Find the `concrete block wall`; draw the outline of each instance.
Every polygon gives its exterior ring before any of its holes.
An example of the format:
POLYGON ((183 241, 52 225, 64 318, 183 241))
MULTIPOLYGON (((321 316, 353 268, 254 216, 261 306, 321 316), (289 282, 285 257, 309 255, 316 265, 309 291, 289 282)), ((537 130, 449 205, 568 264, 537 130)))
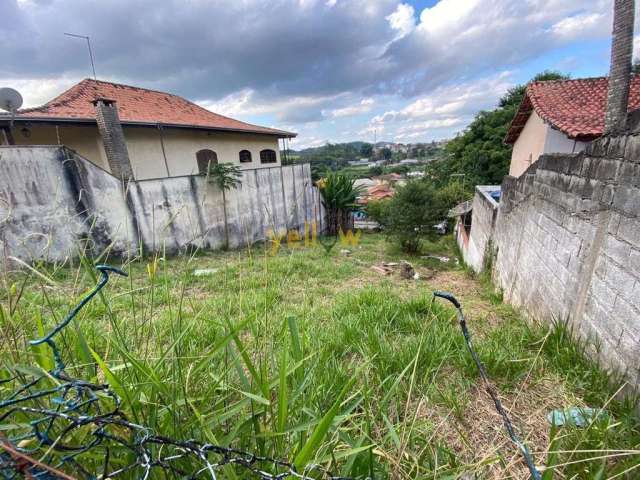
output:
POLYGON ((519 178, 507 177, 502 186, 502 197, 494 234, 496 257, 493 274, 495 282, 503 289, 506 301, 522 308, 534 318, 549 320, 570 320, 578 335, 586 339, 608 367, 624 374, 632 387, 640 388, 640 219, 640 135, 605 137, 591 144, 584 153, 543 155, 532 169, 519 178))
MULTIPOLYGON (((224 244, 224 218, 221 192, 200 175, 131 182, 124 182, 67 149, 59 146, 0 147, 0 257, 13 256, 29 262, 40 260, 61 262, 76 257, 82 247, 97 255, 106 250, 117 256, 156 251, 175 253, 196 247, 218 249, 224 244)), ((312 183, 309 164, 244 171, 240 188, 227 192, 227 212, 231 247, 240 247, 266 238, 271 230, 283 236, 289 228, 304 234, 304 224, 316 221, 321 232, 323 212, 318 192, 312 183)))

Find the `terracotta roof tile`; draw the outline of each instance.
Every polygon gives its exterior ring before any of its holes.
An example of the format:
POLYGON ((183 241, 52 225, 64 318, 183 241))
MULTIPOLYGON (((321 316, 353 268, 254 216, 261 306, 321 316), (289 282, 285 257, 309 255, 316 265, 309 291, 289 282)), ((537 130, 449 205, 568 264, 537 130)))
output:
MULTIPOLYGON (((608 77, 568 80, 541 81, 531 83, 527 87, 525 96, 512 122, 504 142, 512 144, 517 140, 530 114, 534 110, 545 121, 566 134, 569 138, 587 140, 591 140, 602 135, 604 131, 604 122, 608 85, 608 77)), ((628 111, 640 108, 640 76, 634 76, 631 83, 628 111)))
POLYGON ((64 120, 95 121, 95 111, 91 102, 97 98, 108 98, 116 101, 120 118, 123 124, 157 124, 210 129, 260 133, 289 137, 297 135, 290 132, 254 125, 217 114, 199 106, 181 97, 167 93, 114 83, 89 79, 85 79, 49 102, 39 107, 20 110, 15 119, 64 120))

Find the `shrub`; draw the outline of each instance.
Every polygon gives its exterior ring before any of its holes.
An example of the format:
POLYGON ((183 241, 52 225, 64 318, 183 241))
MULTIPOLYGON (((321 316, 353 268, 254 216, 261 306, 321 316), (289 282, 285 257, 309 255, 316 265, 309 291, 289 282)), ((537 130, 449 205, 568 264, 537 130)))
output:
POLYGON ((338 173, 331 172, 318 182, 322 197, 323 205, 326 211, 328 230, 328 235, 337 235, 340 230, 346 231, 352 228, 353 222, 351 213, 359 207, 355 202, 363 187, 354 186, 355 181, 348 176, 338 173))
POLYGON ((463 199, 463 192, 454 184, 438 190, 429 182, 421 180, 413 180, 398 188, 394 197, 387 201, 374 203, 368 206, 368 214, 381 225, 388 236, 398 241, 403 251, 410 254, 419 253, 422 239, 435 236, 436 232, 433 226, 441 221, 446 215, 449 209, 463 199))

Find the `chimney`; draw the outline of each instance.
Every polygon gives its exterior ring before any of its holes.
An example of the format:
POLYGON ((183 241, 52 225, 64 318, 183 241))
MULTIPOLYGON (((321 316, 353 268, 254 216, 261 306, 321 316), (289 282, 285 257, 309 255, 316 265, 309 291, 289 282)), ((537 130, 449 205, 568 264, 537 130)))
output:
POLYGON ((626 123, 632 64, 634 19, 634 0, 614 0, 614 13, 610 73, 608 81, 608 94, 605 121, 605 133, 617 133, 626 130, 626 123))
POLYGON ((124 135, 122 127, 118 115, 116 101, 104 98, 97 98, 91 102, 95 108, 97 124, 102 138, 111 173, 122 180, 128 181, 133 179, 133 173, 124 135))

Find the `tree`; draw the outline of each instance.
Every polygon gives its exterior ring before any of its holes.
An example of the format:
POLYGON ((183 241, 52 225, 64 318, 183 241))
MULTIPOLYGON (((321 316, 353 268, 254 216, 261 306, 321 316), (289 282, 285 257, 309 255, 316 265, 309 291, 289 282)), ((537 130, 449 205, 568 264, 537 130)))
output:
POLYGON ((382 156, 385 160, 390 160, 392 157, 392 152, 389 148, 385 147, 381 150, 382 156))
POLYGON ((387 236, 398 241, 403 251, 410 254, 417 254, 420 250, 422 239, 437 235, 434 225, 440 222, 446 215, 449 209, 465 196, 457 184, 453 184, 445 188, 439 189, 430 181, 418 180, 412 180, 397 189, 393 198, 380 202, 376 202, 368 206, 367 214, 381 225, 387 236))
MULTIPOLYGON (((482 111, 478 113, 470 125, 460 134, 446 145, 446 157, 428 164, 426 171, 427 176, 440 186, 446 185, 449 181, 452 174, 464 174, 467 185, 471 187, 478 184, 499 184, 508 172, 511 156, 512 147, 503 143, 506 134, 516 112, 524 97, 526 85, 519 85, 512 88, 499 100, 498 107, 491 111, 482 111)), ((554 71, 546 71, 534 76, 533 81, 565 79, 570 77, 554 71)))
POLYGON ((229 163, 211 164, 207 173, 206 173, 209 183, 216 185, 221 190, 223 198, 224 231, 225 237, 224 249, 229 249, 229 243, 228 220, 226 204, 226 191, 234 189, 241 185, 242 170, 239 166, 229 163))
POLYGON ((318 183, 322 195, 323 205, 327 213, 328 235, 337 235, 340 230, 345 232, 353 227, 352 212, 358 208, 356 200, 363 188, 355 186, 355 180, 345 175, 338 173, 330 172, 322 179, 318 183))
POLYGON ((372 155, 373 151, 373 147, 372 145, 368 143, 364 143, 361 147, 360 149, 360 153, 362 157, 366 158, 370 158, 372 155))

